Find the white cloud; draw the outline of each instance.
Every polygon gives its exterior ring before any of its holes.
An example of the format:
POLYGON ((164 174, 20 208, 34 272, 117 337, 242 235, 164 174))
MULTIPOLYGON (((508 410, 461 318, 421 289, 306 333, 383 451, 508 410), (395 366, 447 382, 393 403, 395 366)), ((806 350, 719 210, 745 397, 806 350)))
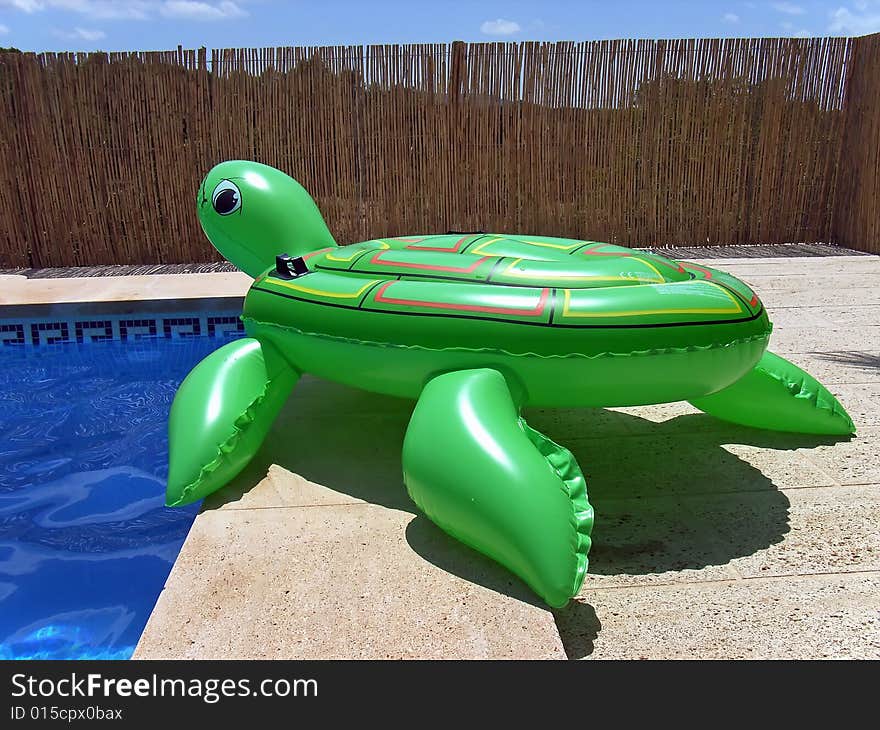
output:
POLYGON ((520 32, 521 28, 517 22, 500 18, 493 20, 488 20, 482 23, 479 30, 484 34, 489 35, 511 35, 520 32))
POLYGON ((722 15, 722 22, 730 24, 735 24, 739 22, 740 18, 737 14, 729 12, 722 15))
POLYGON ((229 0, 207 2, 198 0, 8 0, 0 0, 0 7, 10 7, 29 14, 50 9, 76 13, 95 20, 146 20, 158 15, 169 18, 203 21, 218 20, 242 17, 249 15, 237 3, 229 0))
POLYGON ((831 22, 827 28, 830 33, 845 35, 864 35, 880 31, 880 3, 876 2, 870 5, 866 3, 855 3, 855 13, 847 7, 841 6, 831 14, 831 22))
POLYGON ((193 20, 220 20, 246 16, 246 12, 235 3, 227 0, 219 3, 211 3, 192 0, 166 0, 159 9, 162 16, 193 20))
POLYGON ((78 38, 88 41, 97 41, 107 36, 103 31, 96 29, 87 29, 76 27, 73 32, 73 35, 78 38))
POLYGON ((9 33, 9 27, 2 24, 0 24, 0 35, 6 34, 9 33))
POLYGON ((54 9, 81 14, 94 19, 146 19, 152 3, 142 0, 0 0, 0 5, 11 7, 27 13, 32 13, 49 9, 54 9))
POLYGON ((32 13, 43 9, 43 4, 38 0, 0 0, 0 7, 14 8, 26 13, 32 13))
POLYGON ((0 6, 11 7, 27 13, 31 13, 43 9, 43 3, 38 0, 0 0, 0 6))
POLYGON ((93 42, 105 38, 106 34, 102 31, 97 29, 88 29, 77 27, 70 31, 63 31, 57 30, 53 31, 56 36, 73 40, 80 40, 89 42, 93 42))
POLYGON ((813 35, 810 31, 802 27, 799 29, 795 30, 796 26, 793 22, 785 21, 779 24, 784 31, 786 31, 785 36, 790 37, 803 38, 812 37, 813 35))
POLYGON ((776 2, 771 5, 778 12, 790 15, 803 15, 806 11, 803 7, 789 2, 776 2))
POLYGON ((150 3, 139 0, 119 0, 115 1, 109 0, 47 0, 48 4, 56 8, 79 13, 94 19, 129 19, 144 20, 149 17, 150 3))

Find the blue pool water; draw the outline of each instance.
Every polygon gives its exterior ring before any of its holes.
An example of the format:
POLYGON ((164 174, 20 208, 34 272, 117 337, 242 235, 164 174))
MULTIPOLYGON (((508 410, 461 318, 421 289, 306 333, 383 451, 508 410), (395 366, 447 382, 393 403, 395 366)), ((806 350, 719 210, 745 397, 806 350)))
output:
POLYGON ((0 658, 127 658, 131 655, 199 507, 164 508, 164 483, 167 470, 167 418, 175 390, 188 371, 204 356, 224 343, 213 337, 184 338, 0 348, 0 658))

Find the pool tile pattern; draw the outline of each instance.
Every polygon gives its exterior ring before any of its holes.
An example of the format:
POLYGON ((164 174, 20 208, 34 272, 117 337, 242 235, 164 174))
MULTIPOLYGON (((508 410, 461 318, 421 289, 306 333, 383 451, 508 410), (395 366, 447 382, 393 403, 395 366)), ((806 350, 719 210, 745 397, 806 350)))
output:
POLYGON ((174 313, 143 317, 108 315, 90 319, 76 318, 48 318, 16 321, 0 320, 0 346, 45 346, 70 342, 84 343, 114 340, 133 341, 149 338, 177 339, 205 335, 214 338, 227 339, 240 336, 244 333, 243 323, 237 313, 227 312, 201 313, 174 313))

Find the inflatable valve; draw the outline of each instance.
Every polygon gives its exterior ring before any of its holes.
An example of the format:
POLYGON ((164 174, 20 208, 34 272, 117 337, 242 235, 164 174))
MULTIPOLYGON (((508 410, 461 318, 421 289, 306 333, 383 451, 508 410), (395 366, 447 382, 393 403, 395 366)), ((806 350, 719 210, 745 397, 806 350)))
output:
POLYGON ((279 278, 288 279, 292 279, 302 275, 308 273, 308 269, 302 256, 292 257, 287 254, 281 254, 276 256, 276 272, 279 278))

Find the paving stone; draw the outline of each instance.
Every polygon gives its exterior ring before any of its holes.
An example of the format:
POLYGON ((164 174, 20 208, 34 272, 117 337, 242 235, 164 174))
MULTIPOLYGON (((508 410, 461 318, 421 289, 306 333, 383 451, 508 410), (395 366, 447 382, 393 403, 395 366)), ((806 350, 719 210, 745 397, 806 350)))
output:
POLYGON ((788 501, 787 528, 780 539, 756 550, 756 534, 777 534, 780 521, 777 504, 764 493, 721 496, 715 499, 685 498, 685 505, 689 511, 698 515, 710 515, 718 527, 717 538, 732 556, 730 567, 744 577, 880 570, 880 487, 879 485, 785 490, 784 495, 788 501))
MULTIPOLYGON (((627 407, 608 409, 614 412, 628 416, 625 422, 629 433, 644 435, 656 432, 655 424, 666 423, 683 416, 690 416, 699 415, 699 420, 704 422, 703 426, 707 425, 699 410, 685 401, 645 406, 627 407)), ((703 430, 698 425, 695 430, 703 430)))
POLYGON ((793 354, 786 357, 827 386, 839 384, 880 383, 880 351, 871 351, 851 350, 832 352, 816 352, 801 354, 793 354))
POLYGON ((880 484, 880 428, 874 426, 861 428, 855 438, 848 440, 801 449, 804 456, 843 485, 858 484, 880 484))
POLYGON ((851 287, 843 286, 839 287, 827 286, 819 289, 811 288, 799 288, 794 285, 787 288, 765 288, 757 282, 755 287, 761 300, 768 309, 835 306, 856 306, 875 305, 880 303, 880 287, 875 286, 851 287))
POLYGON ((835 325, 834 327, 819 328, 811 327, 775 327, 771 337, 769 349, 785 357, 787 353, 805 353, 837 351, 856 348, 869 351, 880 350, 880 326, 862 325, 846 326, 835 325))
POLYGON ((275 464, 270 464, 265 478, 259 480, 258 469, 254 469, 252 464, 238 479, 220 491, 208 496, 203 503, 203 508, 209 510, 229 510, 319 506, 361 503, 365 501, 345 492, 328 488, 310 481, 299 475, 275 464))
POLYGON ((531 427, 549 435, 563 445, 574 439, 594 438, 603 439, 613 436, 627 435, 631 433, 630 418, 626 413, 622 415, 615 409, 602 409, 598 408, 582 409, 536 409, 530 408, 524 410, 524 416, 531 427))
POLYGON ((848 269, 838 273, 794 274, 764 275, 755 276, 751 273, 741 273, 732 268, 722 269, 743 280, 761 296, 764 292, 772 290, 798 290, 808 292, 812 292, 820 290, 831 291, 843 289, 874 288, 880 280, 880 273, 872 272, 849 273, 848 269))
POLYGON ((880 426, 880 383, 863 383, 861 384, 842 384, 836 385, 831 389, 835 396, 846 409, 858 430, 868 426, 880 426))
POLYGON ((70 278, 43 278, 31 279, 20 276, 3 276, 0 288, 0 305, 17 304, 48 304, 74 302, 105 302, 165 299, 196 299, 206 297, 243 297, 253 281, 243 272, 217 272, 215 273, 116 276, 97 278, 92 277, 70 278))
MULTIPOLYGON (((653 499, 609 499, 602 497, 593 499, 596 516, 592 537, 593 543, 589 558, 589 571, 580 594, 588 599, 593 590, 610 586, 713 580, 733 578, 738 575, 726 564, 733 558, 747 553, 727 553, 716 539, 717 520, 704 513, 698 520, 685 508, 682 499, 665 497, 653 499)), ((762 540, 754 549, 766 547, 768 543, 762 540)))
POLYGON ((844 272, 848 274, 861 273, 880 273, 880 256, 805 257, 779 257, 704 259, 683 259, 731 273, 740 274, 783 276, 790 274, 814 274, 820 277, 825 277, 835 272, 844 272))
POLYGON ((729 431, 712 434, 666 434, 662 432, 649 436, 572 440, 566 444, 579 463, 587 479, 589 493, 592 499, 625 499, 690 494, 721 494, 731 492, 770 490, 791 486, 821 486, 835 483, 834 470, 809 458, 810 449, 832 444, 833 440, 824 437, 806 436, 743 429, 737 432, 742 436, 734 442, 729 431))
POLYGON ((413 405, 410 401, 377 395, 307 376, 301 379, 273 426, 263 445, 245 471, 228 486, 208 498, 206 508, 226 508, 288 506, 315 504, 339 504, 365 501, 407 511, 416 509, 406 493, 402 478, 401 453, 403 440, 413 405))
POLYGON ((799 327, 805 326, 830 328, 855 325, 861 326, 880 325, 880 319, 876 307, 869 305, 850 305, 846 306, 828 306, 768 309, 770 318, 776 328, 799 327))
POLYGON ((555 614, 562 639, 569 658, 645 659, 786 659, 835 658, 880 659, 880 575, 873 573, 742 580, 723 583, 691 583, 680 585, 598 589, 555 614))
POLYGON ((422 518, 368 504, 274 509, 246 509, 202 512, 197 518, 135 652, 135 658, 275 659, 288 658, 565 658, 552 614, 537 602, 524 585, 494 563, 453 540, 422 518))

